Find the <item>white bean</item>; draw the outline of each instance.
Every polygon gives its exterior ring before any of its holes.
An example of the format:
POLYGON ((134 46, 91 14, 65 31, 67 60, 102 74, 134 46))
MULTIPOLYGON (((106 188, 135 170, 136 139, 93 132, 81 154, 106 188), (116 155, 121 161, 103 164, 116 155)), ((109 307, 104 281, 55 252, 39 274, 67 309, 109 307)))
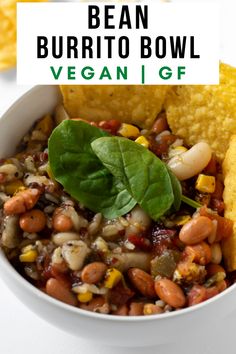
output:
POLYGON ((70 241, 62 245, 62 255, 68 266, 71 270, 75 270, 76 271, 81 270, 84 264, 85 259, 90 252, 90 250, 86 244, 86 243, 80 240, 70 241))
POLYGON ((143 231, 144 231, 150 226, 151 222, 151 220, 147 213, 140 207, 138 206, 136 206, 127 217, 127 221, 129 222, 129 226, 127 228, 126 226, 126 231, 125 233, 126 237, 127 237, 132 234, 138 234, 143 231))
POLYGON ((83 217, 77 213, 73 207, 69 206, 63 213, 64 215, 68 216, 71 220, 76 231, 79 231, 80 229, 88 226, 88 221, 83 217))
POLYGON ((136 225, 136 224, 140 225, 141 228, 145 229, 149 227, 151 223, 151 220, 147 213, 141 208, 142 207, 137 206, 131 211, 130 219, 129 220, 130 224, 136 225))
POLYGON ((78 240, 79 240, 80 237, 79 234, 72 232, 60 232, 62 233, 58 233, 54 235, 53 235, 52 239, 54 243, 58 246, 62 246, 65 243, 69 241, 78 240))
POLYGON ((13 164, 5 164, 0 166, 0 173, 6 174, 6 178, 5 181, 8 182, 15 180, 15 179, 23 177, 22 176, 22 172, 13 164))
POLYGON ((148 271, 150 267, 150 262, 151 258, 150 254, 142 252, 134 252, 136 253, 130 252, 120 254, 114 253, 110 253, 107 258, 108 262, 114 258, 116 261, 116 268, 123 272, 128 270, 130 268, 139 268, 145 271, 148 271))
POLYGON ((93 219, 88 228, 88 231, 90 235, 95 235, 99 230, 100 225, 102 220, 102 215, 101 213, 97 213, 93 218, 93 219))
POLYGON ((53 266, 55 264, 62 264, 63 260, 62 254, 62 250, 61 247, 57 247, 54 251, 52 255, 52 262, 53 266))
POLYGON ((196 175, 202 171, 208 164, 211 158, 212 154, 211 148, 208 144, 204 142, 200 142, 187 151, 180 155, 174 157, 169 161, 168 165, 172 171, 176 176, 180 180, 185 180, 190 178, 196 175))
POLYGON ((19 224, 19 216, 11 215, 9 216, 7 216, 4 220, 4 228, 2 234, 2 245, 8 248, 12 249, 18 246, 20 241, 21 241, 20 235, 19 224))

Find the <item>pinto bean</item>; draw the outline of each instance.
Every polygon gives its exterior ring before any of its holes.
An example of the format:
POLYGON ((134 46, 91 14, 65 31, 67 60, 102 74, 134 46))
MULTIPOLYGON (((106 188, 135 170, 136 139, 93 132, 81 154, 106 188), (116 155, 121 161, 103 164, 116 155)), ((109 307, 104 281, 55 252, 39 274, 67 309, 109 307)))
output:
POLYGON ((211 246, 211 262, 215 264, 220 264, 222 259, 222 252, 221 247, 219 243, 213 243, 211 246))
POLYGON ((217 273, 225 273, 226 275, 225 269, 221 266, 218 264, 214 264, 210 263, 212 264, 207 265, 206 269, 207 271, 207 276, 210 277, 216 274, 217 273))
POLYGON ((155 289, 156 293, 160 298, 162 300, 169 305, 175 308, 180 308, 184 306, 186 302, 186 299, 184 294, 181 288, 177 284, 170 280, 165 278, 154 281, 156 282, 155 283, 155 289))
POLYGON ((156 297, 156 294, 154 288, 154 282, 153 278, 149 274, 138 268, 132 268, 128 270, 128 274, 129 278, 136 289, 144 296, 151 298, 156 297))
POLYGON ((194 285, 190 291, 189 292, 187 296, 188 306, 191 306, 196 305, 206 300, 207 295, 205 287, 200 285, 194 285))
POLYGON ((114 310, 112 314, 114 315, 123 316, 127 316, 129 311, 128 308, 129 307, 125 304, 120 306, 119 306, 115 312, 114 310))
POLYGON ((51 278, 47 281, 46 286, 46 293, 51 296, 61 301, 70 305, 75 306, 77 305, 77 300, 74 294, 62 284, 59 280, 52 278, 51 278))
POLYGON ((227 282, 224 280, 221 281, 216 284, 216 287, 219 293, 223 291, 227 288, 227 282))
POLYGON ((81 276, 81 280, 85 283, 91 284, 95 284, 101 281, 103 278, 105 274, 107 269, 107 265, 101 262, 94 262, 85 266, 82 271, 81 276))
POLYGON ((4 207, 4 211, 6 215, 10 215, 17 214, 25 213, 28 210, 32 209, 37 202, 39 198, 40 194, 40 190, 32 188, 34 189, 28 189, 20 192, 5 202, 4 207))
POLYGON ((131 316, 141 316, 143 315, 144 303, 140 302, 132 302, 130 305, 130 309, 128 315, 131 316))
POLYGON ((162 132, 166 130, 168 130, 168 125, 166 117, 167 116, 163 113, 159 115, 153 125, 152 130, 154 133, 159 134, 162 132))
POLYGON ((46 218, 45 214, 40 210, 38 209, 34 209, 32 210, 27 212, 21 215, 20 218, 19 223, 22 230, 29 233, 36 233, 41 231, 45 228, 47 219, 46 218))
POLYGON ((98 296, 94 298, 88 303, 80 303, 79 306, 80 308, 88 311, 97 312, 101 312, 105 305, 107 305, 105 298, 102 296, 98 296))
POLYGON ((58 232, 65 232, 70 231, 73 227, 72 221, 71 220, 68 216, 61 214, 56 214, 53 218, 52 223, 54 231, 55 230, 58 232))
POLYGON ((208 237, 213 231, 213 226, 212 222, 208 217, 200 216, 191 220, 183 226, 179 234, 179 237, 182 242, 188 245, 191 245, 196 244, 202 241, 208 237))

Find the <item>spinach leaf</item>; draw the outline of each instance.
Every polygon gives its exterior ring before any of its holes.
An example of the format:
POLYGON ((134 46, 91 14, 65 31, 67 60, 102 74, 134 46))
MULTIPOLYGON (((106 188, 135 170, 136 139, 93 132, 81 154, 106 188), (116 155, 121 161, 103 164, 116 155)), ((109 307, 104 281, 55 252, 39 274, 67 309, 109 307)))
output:
POLYGON ((172 186, 174 196, 174 200, 173 205, 174 209, 177 211, 180 209, 182 193, 182 188, 180 183, 176 176, 175 176, 171 170, 167 167, 172 186))
POLYGON ((112 174, 124 184, 128 191, 137 202, 149 215, 152 219, 156 220, 160 218, 165 212, 169 210, 174 201, 174 197, 171 180, 166 165, 150 151, 142 146, 130 140, 119 137, 102 137, 92 142, 92 148, 102 162, 112 174))
POLYGON ((92 141, 100 137, 109 136, 109 134, 98 128, 81 121, 66 120, 61 123, 53 132, 49 140, 49 161, 52 172, 56 180, 63 185, 64 189, 72 196, 94 212, 101 212, 106 218, 110 219, 118 217, 128 212, 135 206, 136 202, 128 192, 122 182, 114 177, 101 162, 92 150, 91 145, 92 141))

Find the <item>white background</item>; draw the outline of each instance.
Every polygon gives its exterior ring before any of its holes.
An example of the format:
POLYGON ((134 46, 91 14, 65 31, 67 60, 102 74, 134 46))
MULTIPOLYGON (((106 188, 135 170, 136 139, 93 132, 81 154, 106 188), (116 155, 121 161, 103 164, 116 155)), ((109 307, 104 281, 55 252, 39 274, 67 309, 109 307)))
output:
MULTIPOLYGON (((71 336, 58 330, 40 319, 19 302, 0 279, 0 353, 5 354, 119 354, 215 354, 236 354, 235 334, 236 336, 236 312, 219 323, 217 313, 215 315, 215 328, 210 328, 201 342, 188 343, 188 337, 184 343, 171 344, 165 347, 153 348, 140 348, 130 349, 105 347, 98 344, 94 344, 71 336)), ((222 3, 222 22, 221 33, 222 37, 221 56, 222 60, 236 66, 236 49, 235 32, 236 0, 225 0, 220 2, 222 3)), ((15 79, 15 70, 0 74, 0 116, 15 100, 19 96, 30 88, 29 86, 16 86, 15 79)), ((193 330, 197 331, 197 327, 202 325, 199 323, 192 323, 193 330)), ((175 329, 181 333, 185 331, 184 327, 175 329)), ((199 25, 201 25, 201 19, 199 19, 199 25)), ((182 2, 179 0, 175 0, 175 2, 182 2)))

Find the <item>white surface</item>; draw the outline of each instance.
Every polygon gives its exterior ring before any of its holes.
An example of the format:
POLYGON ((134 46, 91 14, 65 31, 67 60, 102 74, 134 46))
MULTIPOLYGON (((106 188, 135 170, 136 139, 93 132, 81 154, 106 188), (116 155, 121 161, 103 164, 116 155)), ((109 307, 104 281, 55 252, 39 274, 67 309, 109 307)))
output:
MULTIPOLYGON (((178 343, 156 348, 139 348, 131 349, 106 347, 87 342, 79 338, 75 338, 60 331, 41 320, 19 302, 0 279, 0 354, 50 354, 54 353, 61 354, 123 354, 140 354, 144 352, 147 354, 152 354, 156 353, 161 354, 183 354, 187 353, 196 354, 220 354, 224 353, 229 354, 233 354, 236 352, 235 343, 236 313, 218 323, 217 312, 215 315, 216 328, 210 328, 205 338, 198 339, 193 343, 188 343, 187 337, 185 343, 178 343)), ((234 36, 235 28, 234 27, 236 5, 234 0, 225 0, 224 4, 234 3, 234 9, 230 7, 225 7, 221 9, 224 14, 224 20, 221 33, 223 40, 221 58, 225 61, 232 64, 236 64, 236 52, 234 36)), ((15 83, 15 73, 12 71, 4 74, 0 74, 0 116, 15 100, 19 96, 31 87, 17 87, 15 83)), ((180 332, 185 331, 184 327, 175 329, 180 332)), ((188 325, 195 327, 195 322, 188 325)))

